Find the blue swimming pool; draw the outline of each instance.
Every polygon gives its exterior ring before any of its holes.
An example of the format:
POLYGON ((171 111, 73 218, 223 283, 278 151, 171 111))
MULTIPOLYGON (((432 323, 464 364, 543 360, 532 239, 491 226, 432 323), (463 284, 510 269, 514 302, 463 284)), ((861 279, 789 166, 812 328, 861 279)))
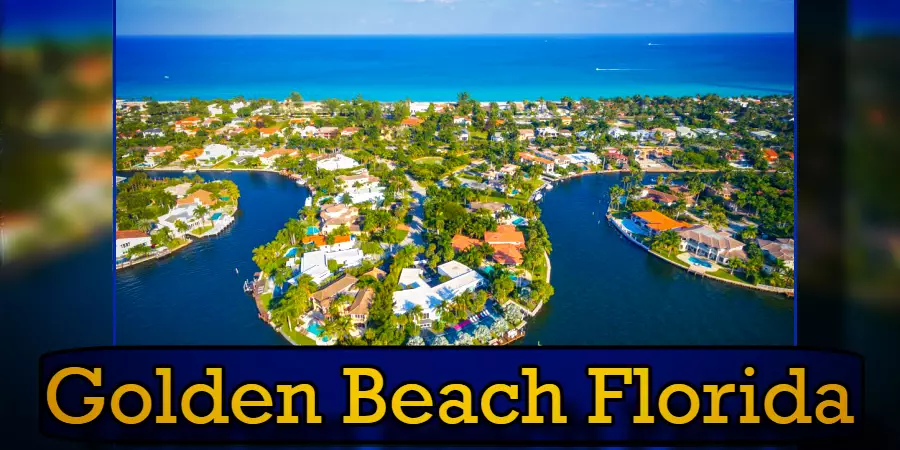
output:
POLYGON ((293 247, 289 249, 284 255, 285 258, 291 258, 296 256, 297 252, 297 248, 293 247))
POLYGON ((522 225, 526 223, 526 220, 523 218, 518 218, 512 221, 513 224, 519 226, 517 225, 522 225))
POLYGON ((306 235, 314 235, 319 233, 320 231, 320 229, 318 227, 314 226, 308 226, 306 231, 306 235))
POLYGON ((708 262, 692 256, 690 258, 689 256, 689 261, 693 264, 701 266, 707 268, 712 268, 712 265, 708 262))
MULTIPOLYGON (((320 324, 316 323, 313 323, 308 326, 307 330, 311 333, 317 337, 320 337, 324 330, 324 329, 320 324)), ((327 336, 322 338, 323 343, 328 341, 328 337, 327 336)))
POLYGON ((222 214, 219 212, 217 212, 211 216, 210 220, 215 221, 222 217, 222 214))

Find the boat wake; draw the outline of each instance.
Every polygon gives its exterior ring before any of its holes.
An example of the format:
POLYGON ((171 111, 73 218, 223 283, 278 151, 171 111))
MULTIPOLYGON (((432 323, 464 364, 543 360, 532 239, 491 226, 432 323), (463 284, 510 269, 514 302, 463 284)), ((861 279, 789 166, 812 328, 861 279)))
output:
POLYGON ((638 71, 649 70, 647 69, 641 69, 621 68, 595 68, 596 71, 638 71))

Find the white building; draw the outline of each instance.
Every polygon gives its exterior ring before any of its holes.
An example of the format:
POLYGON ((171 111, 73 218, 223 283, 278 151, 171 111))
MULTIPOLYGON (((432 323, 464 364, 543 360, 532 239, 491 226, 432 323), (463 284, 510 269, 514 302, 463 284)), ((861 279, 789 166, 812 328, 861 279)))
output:
POLYGON ((301 258, 300 275, 309 275, 314 283, 320 284, 330 277, 331 273, 327 266, 326 253, 322 251, 305 252, 301 258))
POLYGON ((222 107, 217 104, 214 103, 207 106, 210 115, 213 116, 223 114, 223 110, 222 107))
POLYGON ((187 193, 188 189, 193 185, 189 182, 185 182, 174 186, 165 187, 164 191, 179 198, 183 198, 187 193))
POLYGON ((254 147, 242 147, 237 151, 237 155, 240 157, 252 158, 253 157, 259 157, 264 154, 266 150, 260 147, 254 147))
POLYGON ((680 137, 695 138, 698 134, 691 129, 687 127, 679 126, 681 127, 676 127, 676 132, 678 137, 680 137))
POLYGON ((190 203, 177 206, 164 215, 160 216, 157 220, 157 226, 162 227, 169 228, 172 235, 176 237, 181 237, 186 233, 179 230, 177 225, 179 221, 187 225, 189 230, 201 225, 202 220, 194 216, 194 212, 197 207, 197 203, 190 203))
POLYGON ((149 235, 139 230, 118 230, 116 233, 116 258, 120 259, 126 256, 127 252, 132 248, 142 245, 151 246, 151 239, 149 235))
POLYGON ((230 148, 222 144, 211 144, 204 147, 203 153, 195 159, 200 165, 211 165, 221 161, 231 156, 233 152, 230 148))
POLYGON ((758 139, 767 140, 775 138, 776 136, 775 134, 767 130, 760 130, 758 131, 751 131, 750 134, 758 139))
POLYGON ((420 326, 427 327, 431 325, 432 321, 438 319, 439 315, 436 310, 444 302, 449 301, 466 292, 475 290, 485 285, 486 281, 480 274, 457 262, 453 261, 441 265, 438 269, 441 274, 452 278, 446 282, 433 287, 429 286, 421 277, 422 273, 421 269, 402 269, 399 280, 399 284, 407 289, 393 292, 394 314, 404 314, 411 309, 417 306, 421 307, 423 312, 421 317, 416 321, 420 326))
POLYGON ((711 128, 698 128, 694 130, 696 134, 701 135, 708 135, 714 138, 718 138, 721 137, 726 136, 726 133, 720 130, 711 128))
POLYGON ((625 130, 618 127, 615 127, 608 130, 607 134, 613 138, 615 139, 619 139, 628 135, 630 134, 625 130))
POLYGON ((317 163, 317 169, 332 171, 337 170, 350 169, 359 166, 358 162, 341 154, 321 159, 317 163))
POLYGON ((538 127, 537 130, 537 136, 544 138, 554 138, 558 137, 559 133, 555 128, 551 127, 538 127))
POLYGON ((164 133, 162 129, 158 128, 153 128, 146 130, 142 131, 142 133, 143 137, 147 138, 148 137, 163 137, 164 133))
POLYGON ((230 104, 230 108, 232 112, 236 114, 240 109, 245 107, 246 105, 247 107, 247 103, 243 102, 235 102, 230 104))

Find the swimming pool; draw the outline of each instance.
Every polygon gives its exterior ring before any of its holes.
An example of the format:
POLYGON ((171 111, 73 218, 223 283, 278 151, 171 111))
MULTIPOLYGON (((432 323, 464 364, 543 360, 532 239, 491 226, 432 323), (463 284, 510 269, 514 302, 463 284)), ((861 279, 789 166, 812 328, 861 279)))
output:
POLYGON ((222 214, 219 212, 217 212, 211 216, 210 220, 215 221, 222 217, 222 214))
MULTIPOLYGON (((320 324, 316 323, 313 323, 308 326, 307 330, 311 333, 317 337, 320 337, 324 330, 324 329, 320 324)), ((326 336, 321 338, 323 342, 327 342, 328 341, 328 337, 326 336)))
POLYGON ((516 225, 522 225, 526 223, 526 221, 525 219, 520 217, 512 221, 513 224, 516 225))
POLYGON ((712 265, 708 262, 692 256, 690 258, 689 256, 689 261, 693 264, 701 266, 707 268, 712 268, 712 265))
POLYGON ((288 250, 287 251, 284 255, 285 258, 291 258, 296 256, 297 252, 297 248, 293 247, 288 250))
POLYGON ((314 226, 308 226, 306 232, 306 236, 318 234, 320 231, 320 229, 318 227, 314 226))

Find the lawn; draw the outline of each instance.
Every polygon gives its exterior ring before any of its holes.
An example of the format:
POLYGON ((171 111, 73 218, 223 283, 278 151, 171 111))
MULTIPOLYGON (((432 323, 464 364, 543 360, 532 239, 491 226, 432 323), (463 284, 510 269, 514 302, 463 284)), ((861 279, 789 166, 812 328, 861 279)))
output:
POLYGON ((685 262, 678 259, 677 257, 677 253, 673 253, 670 257, 668 254, 664 253, 660 253, 653 251, 654 254, 661 256, 666 259, 684 267, 689 267, 689 264, 685 262))
POLYGON ((298 345, 305 346, 315 346, 316 342, 301 332, 298 332, 292 329, 287 329, 289 327, 285 326, 281 328, 282 332, 289 337, 292 341, 298 345))
POLYGON ((273 296, 273 293, 269 292, 267 293, 263 293, 260 297, 260 302, 265 306, 266 310, 270 310, 271 306, 270 304, 272 300, 273 296))
POLYGON ((528 198, 510 197, 490 195, 482 195, 479 197, 479 201, 486 202, 496 202, 508 204, 516 204, 525 202, 528 198))
POLYGON ((212 167, 215 168, 223 168, 231 165, 231 161, 236 158, 237 154, 235 154, 217 163, 212 167))
POLYGON ((211 225, 207 226, 196 228, 190 231, 190 234, 194 235, 197 237, 199 237, 213 228, 213 227, 214 226, 211 225))
POLYGON ((430 157, 423 157, 412 160, 416 164, 441 164, 445 160, 441 157, 434 156, 430 157))
POLYGON ((750 284, 745 281, 732 274, 728 271, 720 268, 720 269, 714 272, 710 272, 709 275, 728 280, 743 283, 750 284))

